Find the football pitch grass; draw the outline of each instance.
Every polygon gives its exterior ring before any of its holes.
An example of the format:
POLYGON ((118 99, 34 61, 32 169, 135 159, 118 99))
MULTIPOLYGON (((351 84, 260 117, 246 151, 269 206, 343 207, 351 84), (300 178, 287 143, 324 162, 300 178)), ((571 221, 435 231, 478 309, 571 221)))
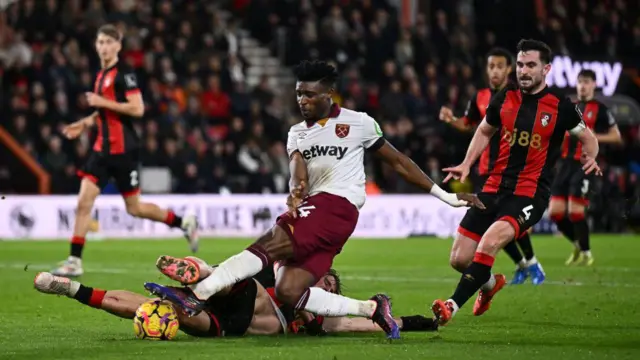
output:
MULTIPOLYGON (((534 246, 547 274, 547 283, 537 287, 530 284, 506 287, 495 299, 491 310, 481 317, 472 316, 473 299, 462 309, 448 326, 435 333, 403 333, 401 340, 389 343, 382 333, 333 335, 321 338, 300 335, 212 339, 193 338, 181 333, 174 341, 156 342, 135 339, 131 320, 120 319, 104 312, 84 306, 71 299, 38 293, 33 287, 33 277, 39 271, 48 270, 66 255, 69 245, 64 242, 0 242, 0 359, 329 359, 492 359, 640 359, 640 236, 593 236, 593 251, 596 261, 592 268, 570 268, 563 265, 571 248, 566 240, 548 236, 534 236, 534 246)), ((384 292, 393 297, 395 315, 430 314, 429 307, 434 298, 447 298, 455 288, 459 277, 448 265, 449 240, 423 238, 403 240, 351 240, 333 265, 342 273, 346 296, 365 299, 377 292, 384 292)), ((188 255, 187 244, 181 240, 168 241, 117 241, 89 242, 85 252, 85 274, 80 280, 87 285, 107 289, 126 289, 144 293, 142 285, 145 281, 168 282, 154 268, 155 259, 161 254, 188 255)), ((202 240, 200 255, 211 262, 218 262, 242 249, 250 240, 202 240)), ((503 253, 496 262, 496 270, 511 276, 513 265, 503 253)))

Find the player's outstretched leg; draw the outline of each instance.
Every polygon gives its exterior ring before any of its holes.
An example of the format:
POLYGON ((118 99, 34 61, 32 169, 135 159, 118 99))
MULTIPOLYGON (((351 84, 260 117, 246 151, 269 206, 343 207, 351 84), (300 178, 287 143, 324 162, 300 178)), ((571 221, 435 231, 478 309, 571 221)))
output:
POLYGON ((182 230, 192 252, 196 252, 199 246, 198 227, 198 221, 196 216, 192 215, 187 215, 183 217, 178 216, 171 210, 163 209, 152 203, 146 203, 140 201, 139 193, 136 192, 125 197, 125 203, 127 212, 134 217, 149 219, 157 222, 161 222, 173 228, 178 228, 182 230))
POLYGON ((87 176, 82 179, 77 202, 76 213, 73 236, 71 242, 70 254, 66 261, 60 264, 60 266, 51 272, 55 275, 69 277, 75 277, 83 275, 82 258, 82 254, 92 218, 91 213, 95 200, 100 193, 100 187, 96 184, 97 180, 91 176, 87 176))
POLYGON ((534 253, 530 235, 532 232, 531 228, 526 232, 518 239, 517 238, 517 243, 522 251, 526 260, 526 270, 527 274, 531 277, 532 284, 539 285, 543 283, 546 278, 546 275, 542 266, 536 258, 534 253))
POLYGON ((589 227, 586 218, 586 201, 582 199, 570 199, 568 212, 569 214, 569 219, 573 226, 575 236, 580 252, 575 262, 578 265, 582 265, 591 266, 594 261, 590 248, 589 227))
POLYGON ((474 306, 474 315, 479 316, 488 310, 492 299, 504 286, 506 282, 504 275, 498 274, 492 276, 491 270, 498 251, 515 237, 516 233, 514 226, 509 222, 500 220, 491 225, 482 238, 472 263, 464 272, 453 295, 447 301, 435 300, 431 309, 441 325, 445 325, 466 302, 479 290, 483 288, 492 288, 487 290, 482 290, 478 297, 474 306))

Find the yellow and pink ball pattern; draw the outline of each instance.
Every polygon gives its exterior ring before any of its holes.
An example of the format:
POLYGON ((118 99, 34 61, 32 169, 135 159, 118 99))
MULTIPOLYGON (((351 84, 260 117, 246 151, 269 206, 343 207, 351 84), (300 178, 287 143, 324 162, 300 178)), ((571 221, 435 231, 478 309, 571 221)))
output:
POLYGON ((178 316, 173 306, 160 300, 152 300, 142 304, 136 311, 134 319, 134 331, 137 338, 149 340, 170 340, 174 338, 178 332, 179 326, 178 316))

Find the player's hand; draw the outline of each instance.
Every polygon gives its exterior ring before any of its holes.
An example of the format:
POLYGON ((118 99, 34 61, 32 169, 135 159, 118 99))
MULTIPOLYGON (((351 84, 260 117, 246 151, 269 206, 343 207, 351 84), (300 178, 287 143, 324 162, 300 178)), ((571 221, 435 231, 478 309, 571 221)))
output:
POLYGON ((457 166, 453 167, 444 168, 443 171, 449 173, 446 177, 443 182, 446 183, 453 178, 453 179, 458 180, 462 183, 464 183, 469 175, 470 171, 470 167, 466 165, 462 164, 457 166))
POLYGON ((81 135, 85 129, 86 125, 84 121, 80 120, 68 125, 63 128, 62 132, 65 137, 70 140, 75 139, 81 135))
POLYGON ((101 96, 96 94, 92 92, 86 92, 85 94, 88 104, 93 107, 98 108, 104 107, 104 105, 106 101, 106 99, 101 96))
POLYGON ((456 119, 455 118, 451 109, 445 106, 444 106, 440 108, 439 119, 444 122, 448 123, 452 122, 456 119))
POLYGON ((456 195, 459 200, 466 202, 466 206, 471 207, 475 207, 482 210, 486 209, 485 205, 481 201, 476 194, 462 193, 457 193, 456 195))
POLYGON ((302 204, 303 200, 306 196, 306 181, 301 181, 299 185, 293 187, 290 192, 289 196, 287 198, 287 205, 289 214, 294 218, 298 217, 297 216, 297 208, 302 204))
POLYGON ((585 154, 582 154, 581 158, 581 162, 583 165, 582 169, 586 175, 593 173, 598 176, 602 176, 603 175, 602 171, 594 158, 592 158, 585 154))

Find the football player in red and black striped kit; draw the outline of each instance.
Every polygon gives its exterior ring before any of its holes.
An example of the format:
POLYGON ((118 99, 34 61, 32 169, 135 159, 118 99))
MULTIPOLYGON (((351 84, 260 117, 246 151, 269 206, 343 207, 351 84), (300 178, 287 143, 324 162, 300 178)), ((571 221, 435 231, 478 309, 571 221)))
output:
MULTIPOLYGON (((509 76, 512 70, 513 56, 508 50, 500 48, 493 48, 487 55, 487 65, 486 70, 489 81, 490 87, 481 89, 469 101, 463 117, 455 117, 451 109, 447 107, 442 107, 440 113, 440 119, 450 124, 460 131, 469 132, 473 131, 484 118, 491 99, 497 93, 506 87, 509 82, 509 76)), ((529 276, 533 284, 538 285, 543 283, 546 277, 543 268, 536 258, 534 253, 530 236, 531 228, 519 238, 509 243, 503 248, 516 265, 516 270, 511 281, 512 284, 523 284, 529 276)), ((497 159, 500 141, 498 137, 493 137, 481 156, 477 168, 478 179, 473 181, 476 192, 481 192, 490 170, 494 165, 497 159)), ((462 273, 470 263, 471 259, 469 255, 475 252, 476 244, 481 237, 468 234, 476 242, 472 243, 465 242, 466 238, 457 238, 452 248, 450 259, 451 267, 462 273)))
POLYGON ((507 243, 520 236, 541 219, 550 198, 555 163, 560 156, 564 134, 568 131, 582 143, 584 173, 602 175, 596 160, 598 152, 598 141, 582 120, 580 109, 567 98, 554 93, 547 88, 545 79, 550 70, 551 50, 545 43, 534 40, 522 40, 518 45, 516 68, 518 87, 509 85, 493 97, 486 112, 486 116, 476 130, 463 163, 455 167, 443 169, 449 173, 445 181, 454 178, 464 181, 469 175, 471 167, 487 146, 494 135, 499 137, 499 149, 497 158, 479 197, 485 205, 485 209, 469 209, 461 222, 458 237, 480 237, 472 262, 465 270, 453 295, 447 301, 435 300, 431 308, 441 324, 446 324, 458 310, 479 290, 479 294, 473 308, 474 315, 479 316, 488 310, 493 297, 505 284, 504 276, 492 275, 492 268, 496 255, 507 243))
POLYGON ((102 67, 95 80, 93 92, 87 92, 86 97, 89 105, 96 109, 91 115, 67 126, 63 132, 68 139, 75 139, 86 130, 96 126, 97 136, 91 154, 85 167, 79 174, 82 178, 78 201, 70 255, 62 265, 52 272, 57 276, 79 276, 83 274, 81 257, 91 220, 91 213, 96 198, 110 179, 114 180, 124 199, 127 212, 133 216, 165 223, 170 227, 181 228, 190 244, 192 251, 196 252, 198 243, 197 230, 197 219, 192 215, 180 217, 170 210, 161 209, 157 205, 139 201, 139 140, 132 123, 144 115, 144 105, 134 71, 118 60, 122 37, 117 28, 111 25, 104 25, 97 31, 96 48, 102 67))
MULTIPOLYGON (((566 262, 567 265, 592 265, 594 260, 590 250, 589 237, 589 227, 585 217, 593 180, 593 176, 586 175, 581 169, 580 159, 582 154, 582 144, 574 137, 566 134, 563 144, 560 165, 552 186, 552 195, 549 207, 549 215, 562 233, 575 246, 574 250, 566 262)), ((577 94, 578 98, 578 106, 583 115, 583 119, 587 127, 593 131, 600 144, 622 144, 622 138, 614 117, 604 104, 595 99, 596 75, 594 71, 585 69, 578 74, 577 94)))

